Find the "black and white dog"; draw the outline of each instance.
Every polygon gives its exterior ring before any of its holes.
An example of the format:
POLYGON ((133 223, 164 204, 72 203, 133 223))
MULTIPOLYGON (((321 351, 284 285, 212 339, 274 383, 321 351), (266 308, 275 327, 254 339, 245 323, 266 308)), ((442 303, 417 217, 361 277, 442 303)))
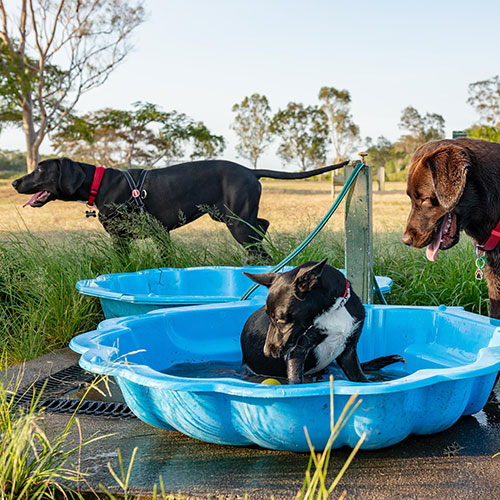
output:
POLYGON ((284 273, 245 274, 255 282, 265 286, 269 289, 266 305, 251 315, 244 326, 241 337, 243 360, 242 373, 288 378, 290 384, 303 383, 304 376, 320 372, 335 360, 350 381, 368 382, 364 370, 376 370, 395 362, 406 362, 401 356, 394 355, 377 358, 367 363, 360 364, 356 349, 365 318, 365 310, 359 298, 353 291, 349 282, 341 272, 326 263, 325 259, 320 262, 308 262, 284 273))

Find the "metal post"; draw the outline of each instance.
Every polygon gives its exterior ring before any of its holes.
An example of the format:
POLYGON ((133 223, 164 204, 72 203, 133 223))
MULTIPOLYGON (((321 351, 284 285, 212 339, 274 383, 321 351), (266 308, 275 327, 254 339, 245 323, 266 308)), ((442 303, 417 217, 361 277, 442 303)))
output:
MULTIPOLYGON (((373 304, 373 246, 372 223, 372 168, 366 167, 360 172, 355 183, 351 188, 346 198, 345 219, 345 259, 346 277, 351 283, 354 290, 365 304, 373 304)), ((346 175, 350 175, 357 161, 346 166, 346 175)), ((361 161, 365 163, 366 153, 360 153, 361 161)))

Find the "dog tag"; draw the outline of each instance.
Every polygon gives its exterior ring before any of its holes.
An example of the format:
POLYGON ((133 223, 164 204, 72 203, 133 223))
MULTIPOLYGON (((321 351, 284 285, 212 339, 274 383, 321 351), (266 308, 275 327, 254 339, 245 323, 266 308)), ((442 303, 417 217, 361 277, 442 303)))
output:
POLYGON ((483 268, 485 267, 486 261, 486 257, 484 256, 479 256, 479 252, 476 246, 476 253, 477 257, 475 262, 476 266, 476 270, 475 275, 476 280, 480 281, 483 279, 484 275, 483 268))
POLYGON ((96 212, 93 210, 90 211, 88 210, 85 212, 86 218, 92 217, 96 217, 96 212))

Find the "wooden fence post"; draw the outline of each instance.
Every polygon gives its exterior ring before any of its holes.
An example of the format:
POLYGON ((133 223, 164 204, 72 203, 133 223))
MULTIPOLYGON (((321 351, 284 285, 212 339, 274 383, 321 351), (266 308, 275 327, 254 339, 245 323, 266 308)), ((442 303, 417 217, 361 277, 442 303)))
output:
POLYGON ((377 167, 377 177, 378 187, 378 191, 384 191, 385 189, 385 167, 377 167))
MULTIPOLYGON (((373 304, 373 246, 372 223, 372 185, 373 179, 372 168, 367 166, 359 174, 355 183, 351 188, 346 198, 345 213, 345 262, 346 276, 363 303, 368 304, 373 304)), ((354 161, 345 167, 347 178, 353 170, 358 161, 354 161)), ((362 160, 364 164, 366 153, 360 153, 362 160)))

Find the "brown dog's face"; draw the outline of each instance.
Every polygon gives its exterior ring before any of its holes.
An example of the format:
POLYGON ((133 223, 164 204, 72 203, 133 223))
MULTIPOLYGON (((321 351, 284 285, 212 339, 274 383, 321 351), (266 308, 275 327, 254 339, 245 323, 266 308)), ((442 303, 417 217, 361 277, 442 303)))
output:
POLYGON ((418 149, 412 160, 407 183, 407 193, 411 201, 411 208, 403 238, 403 243, 418 248, 427 247, 426 255, 429 260, 434 261, 439 250, 445 250, 454 246, 459 240, 460 221, 455 209, 464 191, 469 160, 468 154, 463 148, 448 141, 435 141, 424 145, 418 149))

